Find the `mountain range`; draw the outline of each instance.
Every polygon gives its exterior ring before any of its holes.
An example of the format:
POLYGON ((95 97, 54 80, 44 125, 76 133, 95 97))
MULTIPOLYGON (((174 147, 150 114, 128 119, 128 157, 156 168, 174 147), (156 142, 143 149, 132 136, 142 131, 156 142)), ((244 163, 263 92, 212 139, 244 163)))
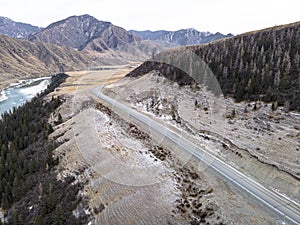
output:
POLYGON ((28 24, 17 22, 5 17, 0 17, 0 33, 6 36, 0 36, 0 73, 2 74, 0 80, 10 79, 16 77, 32 76, 34 74, 48 74, 63 70, 75 70, 82 69, 95 64, 108 64, 125 63, 129 61, 139 61, 148 59, 149 57, 162 51, 172 46, 198 44, 207 42, 226 37, 220 33, 214 34, 207 32, 199 32, 193 29, 180 30, 175 32, 161 31, 153 32, 147 31, 143 32, 131 31, 126 30, 109 22, 101 21, 89 15, 83 15, 79 16, 72 16, 62 20, 55 22, 44 28, 42 28, 28 24))
POLYGON ((160 42, 172 44, 176 46, 181 46, 194 45, 198 44, 207 43, 220 39, 233 36, 234 35, 230 34, 225 35, 218 32, 214 34, 209 32, 200 32, 192 28, 188 29, 183 29, 176 31, 167 31, 163 30, 157 31, 148 31, 150 30, 143 31, 139 31, 131 30, 131 32, 137 35, 146 40, 158 41, 160 42))
POLYGON ((132 33, 127 31, 120 27, 116 26, 109 22, 100 21, 93 17, 88 15, 84 15, 80 16, 73 16, 57 22, 51 24, 47 27, 38 32, 29 35, 28 40, 36 42, 44 42, 77 49, 81 51, 88 47, 95 51, 102 52, 106 50, 113 49, 117 48, 119 46, 134 42, 141 41, 142 39, 132 33))
POLYGON ((0 15, 0 34, 2 34, 15 38, 26 38, 28 35, 41 30, 42 29, 36 26, 33 26, 29 24, 18 22, 16 22, 6 17, 1 17, 0 15))
POLYGON ((116 26, 109 22, 101 21, 89 15, 82 15, 80 16, 72 16, 57 22, 51 24, 45 28, 41 28, 28 24, 16 22, 10 19, 4 17, 0 17, 0 34, 8 35, 14 38, 25 38, 34 42, 44 42, 61 46, 74 48, 80 51, 87 49, 103 53, 102 52, 132 43, 140 42, 144 40, 159 42, 160 45, 166 47, 192 45, 211 42, 223 38, 232 36, 232 34, 224 35, 220 33, 213 34, 209 32, 200 32, 194 29, 183 29, 176 31, 166 31, 162 30, 158 31, 136 31, 132 30, 128 31, 123 28, 116 26))

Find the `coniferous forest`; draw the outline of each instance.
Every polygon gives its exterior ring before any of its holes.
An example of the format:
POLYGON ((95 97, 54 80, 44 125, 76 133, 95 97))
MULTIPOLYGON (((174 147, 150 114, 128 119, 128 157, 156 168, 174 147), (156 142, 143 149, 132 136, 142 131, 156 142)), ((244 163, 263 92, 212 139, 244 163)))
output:
MULTIPOLYGON (((260 100, 268 102, 277 102, 279 106, 284 106, 289 110, 300 110, 300 22, 296 23, 243 34, 238 36, 217 41, 209 44, 192 46, 186 48, 200 57, 209 67, 217 79, 224 95, 232 97, 237 101, 256 101, 260 100)), ((149 72, 156 69, 169 79, 177 82, 181 85, 190 85, 193 81, 183 71, 173 66, 151 61, 148 61, 127 75, 135 77, 149 72)), ((172 50, 165 53, 168 56, 177 58, 182 61, 186 60, 180 56, 176 50, 172 54, 172 50)))
POLYGON ((87 217, 75 218, 71 213, 77 206, 81 200, 78 196, 78 192, 82 187, 81 183, 73 184, 74 177, 68 177, 63 181, 57 181, 56 176, 55 167, 58 163, 58 159, 53 157, 53 151, 59 143, 48 140, 48 135, 53 132, 53 128, 48 122, 49 116, 63 101, 59 98, 53 98, 50 100, 46 100, 42 97, 55 89, 67 76, 63 74, 53 76, 51 85, 40 95, 34 98, 23 106, 18 108, 14 108, 11 113, 5 113, 0 121, 0 146, 1 150, 0 161, 0 200, 1 208, 7 212, 8 224, 82 224, 82 222, 87 221, 87 217))
POLYGON ((237 101, 246 100, 261 100, 269 102, 273 101, 278 101, 279 105, 287 105, 290 110, 300 110, 300 23, 271 28, 260 31, 248 33, 232 38, 206 45, 192 48, 209 66, 216 76, 225 95, 233 96, 237 101))

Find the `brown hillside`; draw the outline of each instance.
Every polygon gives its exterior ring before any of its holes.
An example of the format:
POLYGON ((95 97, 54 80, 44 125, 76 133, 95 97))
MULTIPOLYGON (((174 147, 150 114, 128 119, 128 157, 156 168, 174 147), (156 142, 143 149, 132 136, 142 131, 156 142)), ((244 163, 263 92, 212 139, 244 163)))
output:
POLYGON ((91 58, 75 50, 47 44, 43 43, 33 43, 25 40, 9 38, 8 36, 0 35, 0 84, 5 81, 22 77, 21 78, 43 76, 53 74, 62 71, 78 70, 83 69, 90 65, 93 61, 91 58))

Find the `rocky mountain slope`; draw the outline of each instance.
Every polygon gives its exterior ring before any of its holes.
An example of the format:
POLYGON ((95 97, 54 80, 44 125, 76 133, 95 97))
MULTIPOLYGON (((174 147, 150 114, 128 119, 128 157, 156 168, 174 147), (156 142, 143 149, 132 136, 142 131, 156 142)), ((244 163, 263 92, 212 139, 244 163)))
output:
MULTIPOLYGON (((15 39, 8 36, 0 35, 0 88, 4 87, 6 82, 10 82, 14 79, 39 76, 52 74, 57 72, 75 70, 85 69, 102 65, 108 65, 125 64, 129 61, 138 61, 147 59, 152 54, 162 51, 164 47, 150 41, 144 41, 140 38, 122 28, 115 26, 108 22, 102 22, 88 15, 70 17, 64 20, 56 22, 37 32, 33 29, 22 33, 22 37, 31 32, 36 32, 29 35, 28 40, 24 39, 15 39)), ((3 26, 2 28, 6 33, 14 31, 8 26, 3 26)), ((18 26, 12 21, 6 18, 6 21, 11 21, 11 26, 18 26)))
POLYGON ((29 34, 40 31, 42 29, 36 26, 33 26, 29 24, 18 22, 16 22, 8 18, 0 16, 0 34, 8 35, 9 36, 15 38, 26 38, 29 34))
MULTIPOLYGON (((300 22, 274 27, 258 31, 242 34, 235 37, 229 38, 204 45, 190 46, 185 49, 199 56, 209 67, 217 79, 220 85, 224 95, 234 97, 237 101, 248 100, 254 101, 261 100, 274 103, 274 109, 278 106, 285 106, 286 110, 300 110, 300 45, 299 41, 300 37, 300 22)), ((146 63, 128 76, 136 76, 154 69, 163 69, 163 74, 167 77, 179 77, 181 80, 184 75, 182 71, 175 76, 173 69, 167 69, 159 63, 146 63)), ((165 58, 172 58, 180 60, 180 55, 177 50, 165 52, 165 58)))
POLYGON ((180 29, 182 30, 174 31, 164 31, 166 30, 152 31, 147 30, 145 31, 139 31, 131 30, 131 33, 132 32, 146 40, 161 41, 159 42, 169 43, 173 44, 177 46, 183 46, 199 44, 203 43, 207 43, 220 39, 233 36, 232 34, 228 34, 226 35, 219 33, 220 32, 214 34, 209 32, 200 32, 194 29, 180 29))
POLYGON ((75 50, 47 44, 43 43, 33 43, 29 41, 21 39, 14 39, 4 35, 0 35, 0 83, 9 80, 17 78, 21 78, 46 75, 64 71, 84 69, 93 61, 93 59, 75 50))
POLYGON ((80 16, 72 16, 60 21, 51 24, 47 27, 39 32, 36 33, 29 36, 30 41, 38 42, 40 41, 57 45, 75 48, 81 51, 88 46, 93 50, 98 52, 102 52, 109 49, 113 49, 126 44, 141 40, 141 38, 131 33, 120 27, 114 25, 109 22, 100 21, 93 17, 88 15, 84 15, 80 16))

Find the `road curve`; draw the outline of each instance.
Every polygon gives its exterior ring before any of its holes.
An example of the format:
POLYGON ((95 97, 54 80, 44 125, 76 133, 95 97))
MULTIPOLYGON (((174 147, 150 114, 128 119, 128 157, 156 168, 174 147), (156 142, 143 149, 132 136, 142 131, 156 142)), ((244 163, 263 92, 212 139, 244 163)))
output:
POLYGON ((282 215, 285 219, 293 224, 300 224, 300 205, 284 196, 277 193, 265 187, 256 181, 248 177, 239 171, 214 156, 208 152, 198 147, 190 141, 182 137, 178 134, 159 123, 127 106, 103 94, 100 89, 92 89, 93 93, 103 101, 117 109, 127 113, 131 117, 144 124, 149 126, 157 132, 163 135, 171 141, 179 146, 183 149, 196 157, 203 162, 207 164, 224 178, 230 181, 238 187, 247 192, 273 210, 282 215))

